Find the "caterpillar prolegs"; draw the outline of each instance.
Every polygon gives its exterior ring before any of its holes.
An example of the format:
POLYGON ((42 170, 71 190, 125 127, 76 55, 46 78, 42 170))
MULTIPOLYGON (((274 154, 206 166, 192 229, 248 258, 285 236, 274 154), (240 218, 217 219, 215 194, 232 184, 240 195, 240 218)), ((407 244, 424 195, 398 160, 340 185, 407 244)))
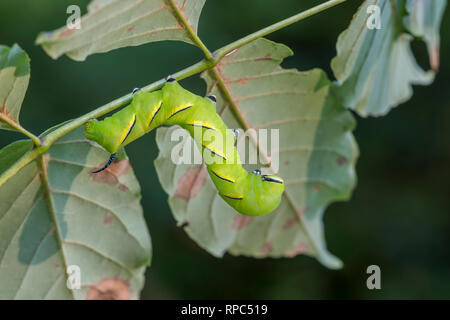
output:
POLYGON ((104 168, 97 171, 103 171, 113 161, 117 150, 161 125, 179 125, 190 133, 203 155, 208 155, 213 161, 206 162, 208 172, 220 195, 226 202, 241 214, 254 216, 267 214, 272 211, 279 205, 284 188, 283 180, 275 175, 262 175, 259 170, 249 173, 243 168, 234 142, 230 146, 227 127, 216 111, 214 95, 204 98, 187 91, 178 84, 174 78, 168 77, 162 89, 149 93, 134 91, 132 102, 126 107, 101 121, 92 118, 86 125, 85 136, 90 140, 95 141, 112 154, 104 168), (215 132, 221 135, 211 135, 216 138, 208 140, 205 136, 215 132))

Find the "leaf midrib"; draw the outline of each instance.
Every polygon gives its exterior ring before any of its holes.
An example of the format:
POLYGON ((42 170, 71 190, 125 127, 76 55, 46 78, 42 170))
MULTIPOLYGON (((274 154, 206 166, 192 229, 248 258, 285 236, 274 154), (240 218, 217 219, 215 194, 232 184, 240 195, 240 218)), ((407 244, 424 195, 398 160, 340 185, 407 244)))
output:
MULTIPOLYGON (((55 231, 57 241, 60 248, 61 257, 63 262, 64 268, 62 271, 64 275, 68 267, 67 258, 63 244, 63 239, 61 231, 59 227, 58 219, 57 218, 50 186, 48 176, 48 174, 44 159, 44 156, 40 155, 37 160, 38 162, 38 170, 40 174, 41 183, 44 189, 44 196, 50 215, 50 217, 55 227, 55 231)), ((73 299, 76 300, 75 296, 74 291, 66 286, 67 290, 69 290, 73 299)))

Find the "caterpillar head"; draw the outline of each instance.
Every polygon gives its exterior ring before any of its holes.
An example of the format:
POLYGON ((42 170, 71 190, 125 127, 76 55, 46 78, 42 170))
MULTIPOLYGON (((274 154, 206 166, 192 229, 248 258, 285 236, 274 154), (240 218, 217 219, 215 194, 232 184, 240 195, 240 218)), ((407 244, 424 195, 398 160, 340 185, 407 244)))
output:
POLYGON ((263 175, 260 170, 256 170, 251 174, 247 175, 247 184, 246 191, 240 201, 225 200, 238 210, 242 214, 254 216, 265 215, 275 210, 281 202, 281 198, 284 191, 284 183, 283 179, 275 175, 263 175))
POLYGON ((106 131, 104 129, 103 121, 99 121, 96 119, 91 119, 86 123, 85 130, 85 137, 89 140, 95 141, 109 152, 112 153, 116 152, 118 147, 111 142, 114 140, 104 136, 106 131))
POLYGON ((257 210, 258 214, 266 214, 271 212, 276 209, 281 201, 281 198, 284 191, 284 182, 282 178, 278 176, 274 175, 264 175, 260 174, 261 184, 260 191, 261 189, 261 194, 259 198, 259 209, 257 210))

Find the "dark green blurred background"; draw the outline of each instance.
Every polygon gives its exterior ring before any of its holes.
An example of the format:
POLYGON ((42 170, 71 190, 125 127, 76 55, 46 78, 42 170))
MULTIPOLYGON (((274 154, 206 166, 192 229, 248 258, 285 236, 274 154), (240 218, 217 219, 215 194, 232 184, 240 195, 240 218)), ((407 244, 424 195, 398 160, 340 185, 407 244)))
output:
MULTIPOLYGON (((142 294, 143 299, 172 298, 207 298, 301 299, 366 298, 371 299, 414 298, 450 298, 450 182, 450 86, 450 23, 447 9, 441 29, 441 67, 435 83, 428 87, 415 87, 413 98, 381 118, 359 119, 355 134, 361 153, 357 166, 358 185, 350 202, 331 204, 325 215, 325 230, 329 249, 344 261, 344 269, 337 271, 328 270, 311 258, 302 256, 291 259, 270 259, 260 260, 226 255, 223 259, 214 258, 200 248, 180 229, 176 227, 167 204, 167 197, 158 182, 153 162, 158 153, 153 133, 130 145, 127 150, 143 190, 143 204, 154 247, 153 264, 147 272, 146 285, 142 294), (371 291, 366 288, 366 267, 372 264, 380 265, 382 274, 382 289, 371 291)), ((78 4, 85 11, 87 0, 18 0, 14 1, 0 0, 0 44, 11 45, 17 41, 31 57, 31 82, 22 108, 21 119, 22 125, 37 134, 54 125, 85 113, 129 92, 135 87, 143 86, 200 60, 201 50, 180 42, 162 42, 126 48, 92 56, 82 63, 63 57, 55 62, 33 43, 39 31, 53 30, 65 24, 67 5, 78 4)), ((212 51, 244 35, 324 1, 272 0, 208 0, 200 20, 199 35, 212 51)), ((329 62, 335 54, 335 44, 338 34, 345 29, 361 1, 350 1, 268 36, 272 40, 284 43, 294 50, 295 56, 286 60, 284 66, 305 70, 320 66, 332 77, 329 62)), ((184 86, 200 95, 205 92, 205 84, 195 76, 182 82, 184 86)), ((424 43, 417 41, 413 46, 421 65, 429 69, 424 43)), ((0 135, 0 148, 21 137, 17 133, 2 131, 0 135)))

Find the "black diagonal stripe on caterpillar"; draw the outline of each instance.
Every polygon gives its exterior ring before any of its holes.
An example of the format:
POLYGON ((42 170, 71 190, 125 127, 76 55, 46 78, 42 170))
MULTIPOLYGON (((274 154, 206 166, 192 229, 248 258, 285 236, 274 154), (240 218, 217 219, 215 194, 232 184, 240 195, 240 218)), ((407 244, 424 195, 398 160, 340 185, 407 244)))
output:
POLYGON ((127 139, 129 135, 132 131, 136 123, 136 115, 134 115, 133 121, 126 134, 124 138, 123 138, 121 143, 122 143, 127 139))
POLYGON ((173 78, 168 78, 166 83, 161 90, 148 93, 137 90, 133 90, 134 95, 131 103, 111 116, 99 121, 92 118, 86 125, 85 134, 87 138, 96 142, 110 152, 111 156, 106 165, 96 172, 106 169, 112 162, 118 149, 123 147, 159 126, 174 125, 180 125, 189 132, 196 142, 203 155, 205 150, 213 157, 223 160, 230 160, 225 163, 221 162, 206 163, 210 177, 222 198, 226 202, 240 213, 252 216, 266 214, 272 211, 279 205, 284 189, 284 183, 280 177, 273 175, 263 175, 258 171, 249 173, 243 168, 236 149, 237 131, 233 131, 235 138, 231 146, 221 144, 222 140, 205 143, 203 133, 216 132, 222 137, 227 137, 227 127, 215 110, 216 97, 212 96, 201 97, 190 92, 181 87, 173 78), (194 132, 195 127, 202 132, 199 138, 194 132))
POLYGON ((228 182, 233 183, 236 181, 231 179, 232 178, 225 177, 221 175, 215 171, 211 169, 210 170, 214 175, 223 180, 228 182))
POLYGON ((234 200, 242 200, 245 198, 242 196, 236 196, 221 194, 223 196, 229 199, 234 200))

